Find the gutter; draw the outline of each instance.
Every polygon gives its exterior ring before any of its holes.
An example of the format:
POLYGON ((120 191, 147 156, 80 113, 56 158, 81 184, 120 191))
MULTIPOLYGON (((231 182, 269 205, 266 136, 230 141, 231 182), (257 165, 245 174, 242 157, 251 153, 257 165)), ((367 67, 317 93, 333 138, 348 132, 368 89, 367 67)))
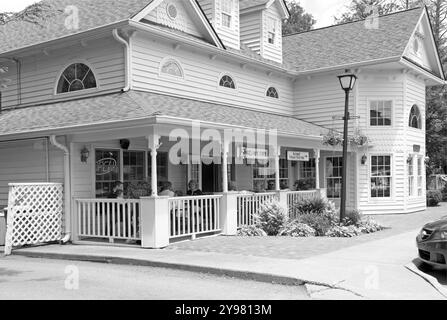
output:
POLYGON ((122 37, 119 34, 118 29, 113 29, 112 34, 115 40, 122 44, 124 47, 125 72, 125 85, 123 89, 122 88, 122 92, 128 92, 131 88, 131 84, 130 84, 132 76, 132 72, 131 67, 132 69, 131 60, 131 54, 130 43, 132 35, 131 33, 129 36, 129 40, 127 41, 122 37))
POLYGON ((49 138, 51 144, 64 152, 64 196, 65 218, 65 235, 61 241, 65 243, 69 241, 71 237, 71 201, 70 178, 70 153, 68 149, 65 145, 60 144, 57 140, 55 135, 51 135, 49 138))

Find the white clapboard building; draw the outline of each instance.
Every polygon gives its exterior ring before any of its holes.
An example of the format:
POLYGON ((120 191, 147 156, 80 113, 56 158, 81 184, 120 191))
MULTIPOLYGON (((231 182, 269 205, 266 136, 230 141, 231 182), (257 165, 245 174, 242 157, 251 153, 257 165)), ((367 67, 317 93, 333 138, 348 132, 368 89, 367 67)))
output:
MULTIPOLYGON (((289 205, 298 198, 322 194, 339 204, 342 170, 341 146, 326 143, 336 140, 343 128, 345 97, 337 76, 348 71, 359 77, 350 97, 350 139, 348 166, 348 207, 358 209, 367 214, 400 214, 421 211, 426 208, 425 173, 425 92, 427 87, 446 83, 426 8, 421 8, 282 37, 282 21, 290 16, 285 1, 278 0, 44 0, 35 16, 0 25, 1 110, 0 117, 0 207, 7 207, 11 184, 62 183, 64 190, 64 229, 74 240, 103 239, 112 241, 141 239, 140 225, 153 233, 165 223, 170 224, 168 239, 220 231, 231 234, 235 226, 248 222, 257 205, 274 197, 289 205), (204 195, 196 197, 157 198, 160 186, 169 181, 177 194, 187 196, 189 180, 196 180, 204 195), (123 181, 125 189, 152 197, 144 204, 142 199, 108 199, 116 181, 123 181), (264 134, 255 144, 225 138, 225 132, 241 132, 252 138, 264 134), (211 140, 216 142, 212 152, 203 151, 211 140), (179 161, 171 161, 170 154, 176 148, 179 161), (201 207, 201 215, 191 216, 191 209, 201 207), (152 217, 150 221, 138 222, 137 215, 152 217), (120 228, 110 228, 113 219, 122 223, 120 228), (195 219, 202 220, 199 224, 187 223, 195 219), (144 186, 149 186, 151 192, 144 194, 144 186), (237 222, 228 216, 237 214, 237 222)), ((146 246, 163 246, 146 242, 146 246)))

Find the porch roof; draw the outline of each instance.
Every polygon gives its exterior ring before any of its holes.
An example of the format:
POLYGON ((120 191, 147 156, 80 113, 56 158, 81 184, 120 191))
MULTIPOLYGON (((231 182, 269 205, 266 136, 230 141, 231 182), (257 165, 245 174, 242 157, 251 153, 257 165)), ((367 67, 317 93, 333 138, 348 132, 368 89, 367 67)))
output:
POLYGON ((63 129, 64 134, 68 134, 74 129, 109 123, 131 122, 133 120, 156 119, 164 117, 178 118, 188 120, 198 120, 204 122, 248 128, 272 130, 277 129, 279 134, 317 137, 326 133, 329 129, 292 117, 222 105, 218 104, 134 90, 125 93, 118 93, 35 106, 4 110, 0 115, 0 137, 16 135, 35 135, 40 133, 48 134, 52 131, 59 131, 63 129))

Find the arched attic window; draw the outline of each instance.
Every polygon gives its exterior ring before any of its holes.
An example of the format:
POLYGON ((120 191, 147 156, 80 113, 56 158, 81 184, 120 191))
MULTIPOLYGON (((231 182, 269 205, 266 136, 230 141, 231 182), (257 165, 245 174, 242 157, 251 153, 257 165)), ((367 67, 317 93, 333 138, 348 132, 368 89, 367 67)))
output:
POLYGON ((228 75, 224 75, 220 80, 219 85, 222 87, 224 87, 232 89, 236 89, 236 86, 234 81, 232 77, 228 75))
POLYGON ((90 67, 85 64, 81 63, 74 63, 67 67, 62 74, 58 82, 57 90, 57 94, 78 91, 88 89, 96 88, 97 84, 95 76, 93 72, 90 67))
POLYGON ((176 77, 183 78, 183 70, 179 62, 173 59, 168 59, 162 62, 160 71, 163 75, 164 74, 170 75, 176 77))
POLYGON ((279 95, 277 89, 274 87, 269 87, 266 93, 266 96, 269 97, 279 99, 279 95))
POLYGON ((410 112, 409 121, 409 126, 413 128, 420 129, 422 129, 422 123, 421 114, 419 109, 417 105, 413 105, 410 112))

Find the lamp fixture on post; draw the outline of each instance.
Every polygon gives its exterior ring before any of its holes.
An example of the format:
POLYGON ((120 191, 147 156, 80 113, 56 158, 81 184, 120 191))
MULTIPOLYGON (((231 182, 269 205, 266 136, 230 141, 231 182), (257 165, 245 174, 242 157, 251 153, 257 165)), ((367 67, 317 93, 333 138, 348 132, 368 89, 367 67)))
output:
POLYGON ((348 121, 350 120, 349 107, 349 96, 351 91, 353 90, 357 80, 357 76, 351 73, 347 70, 345 74, 338 76, 342 88, 345 92, 345 107, 343 121, 344 119, 343 144, 343 154, 342 177, 342 188, 341 192, 340 215, 340 221, 342 221, 346 216, 347 176, 348 137, 348 121))
POLYGON ((90 153, 86 146, 85 145, 81 151, 81 161, 82 163, 86 163, 89 157, 89 153, 90 153))
POLYGON ((367 163, 367 158, 366 154, 364 154, 361 159, 361 164, 364 165, 367 163))

